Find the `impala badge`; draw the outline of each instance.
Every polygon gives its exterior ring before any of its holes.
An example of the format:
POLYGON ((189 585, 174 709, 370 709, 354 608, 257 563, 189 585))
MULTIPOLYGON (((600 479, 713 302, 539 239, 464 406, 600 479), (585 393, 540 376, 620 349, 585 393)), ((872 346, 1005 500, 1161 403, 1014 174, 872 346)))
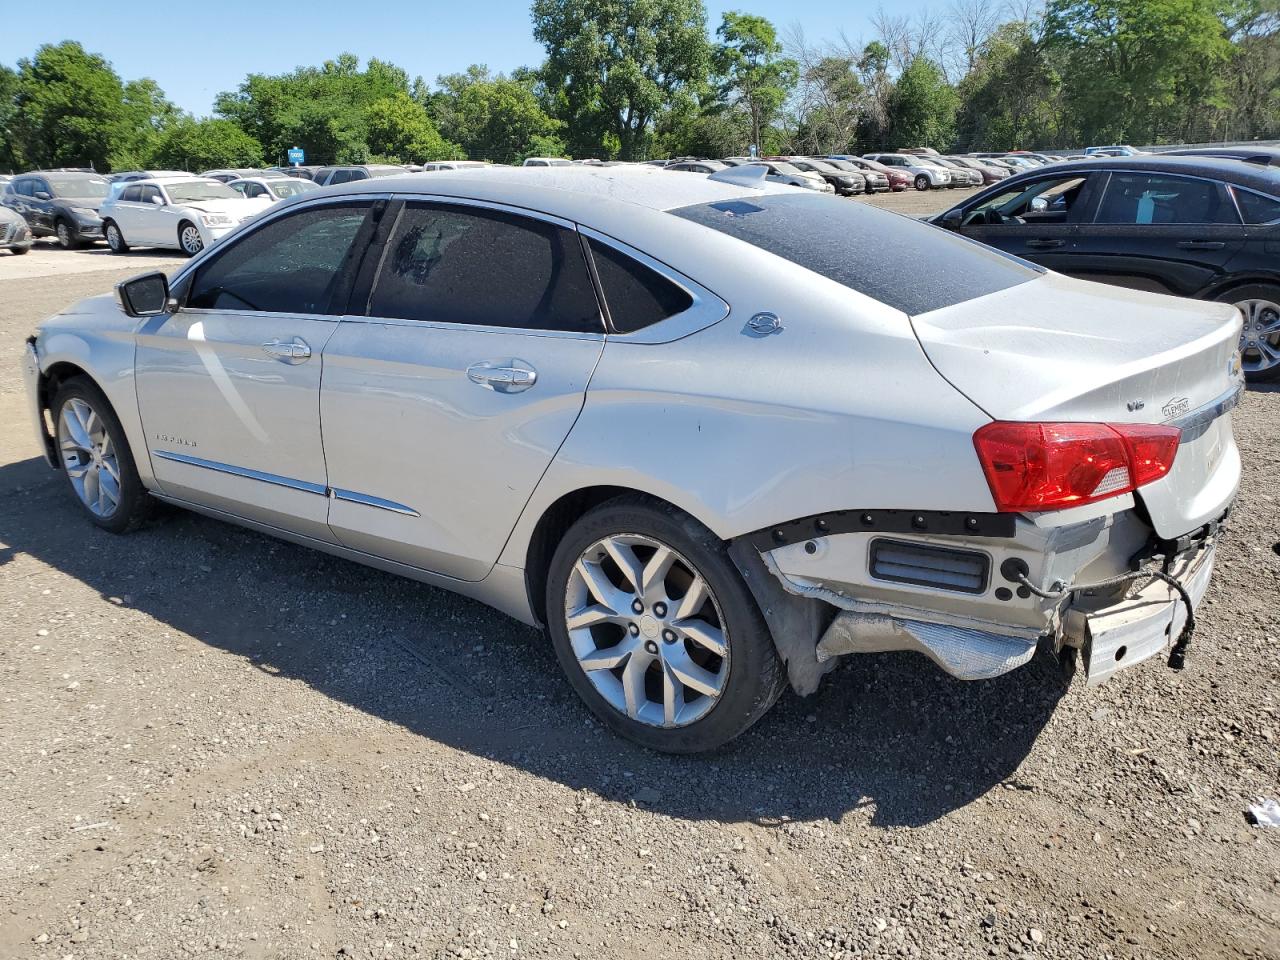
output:
POLYGON ((1175 419, 1184 415, 1190 410, 1190 399, 1185 397, 1180 398, 1174 397, 1162 407, 1162 413, 1166 420, 1170 420, 1175 419))

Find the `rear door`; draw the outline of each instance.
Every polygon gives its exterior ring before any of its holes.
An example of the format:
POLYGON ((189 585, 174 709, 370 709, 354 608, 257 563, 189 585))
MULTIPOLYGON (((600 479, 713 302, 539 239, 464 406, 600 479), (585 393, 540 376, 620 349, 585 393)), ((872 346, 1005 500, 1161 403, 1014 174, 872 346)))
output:
POLYGON ((1193 297, 1225 278, 1227 263, 1242 249, 1246 234, 1235 205, 1225 185, 1218 181, 1161 172, 1115 172, 1108 173, 1094 217, 1081 227, 1071 273, 1078 277, 1146 291, 1193 297))
POLYGON ((325 349, 320 405, 330 486, 329 524, 338 541, 355 549, 463 580, 478 581, 490 572, 531 493, 580 414, 590 376, 605 344, 603 322, 578 234, 570 223, 494 206, 409 200, 385 218, 383 250, 367 257, 349 311, 325 349))
POLYGON ((1080 222, 1087 217, 1095 195, 1095 177, 1086 173, 1060 174, 1020 181, 1014 185, 964 209, 959 230, 962 234, 1053 270, 1071 274, 1074 270, 1080 222))

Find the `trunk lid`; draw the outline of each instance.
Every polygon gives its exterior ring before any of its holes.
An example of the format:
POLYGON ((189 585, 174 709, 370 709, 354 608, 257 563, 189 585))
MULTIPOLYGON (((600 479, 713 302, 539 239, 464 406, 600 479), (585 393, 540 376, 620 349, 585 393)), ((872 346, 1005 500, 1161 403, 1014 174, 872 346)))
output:
POLYGON ((1228 414, 1241 383, 1232 371, 1242 320, 1233 306, 1149 294, 1071 279, 1052 273, 1024 284, 913 318, 913 327, 925 352, 939 373, 995 420, 1096 421, 1120 423, 1170 423, 1183 427, 1182 441, 1171 473, 1137 491, 1160 537, 1177 537, 1220 516, 1235 496, 1241 469, 1228 414))

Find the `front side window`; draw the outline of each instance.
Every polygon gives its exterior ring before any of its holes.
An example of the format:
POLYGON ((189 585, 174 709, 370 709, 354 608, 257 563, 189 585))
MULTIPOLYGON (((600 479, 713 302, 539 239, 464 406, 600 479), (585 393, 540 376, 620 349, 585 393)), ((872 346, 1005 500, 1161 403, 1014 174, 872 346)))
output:
POLYGON ((1028 223, 1037 225, 1050 224, 1064 224, 1070 221, 1083 193, 1086 176, 1067 176, 1023 182, 1001 191, 966 212, 963 222, 966 226, 986 226, 1028 223))
POLYGON ((1232 187, 1244 223, 1252 225, 1269 224, 1280 220, 1280 200, 1253 191, 1238 187, 1232 187))
POLYGON ((589 333, 603 332, 599 309, 578 238, 574 232, 539 220, 481 208, 411 203, 404 208, 388 242, 368 306, 369 316, 484 326, 589 333))
POLYGON ((353 251, 353 242, 371 207, 370 202, 308 209, 275 219, 244 235, 196 273, 187 302, 189 308, 305 314, 328 314, 345 306, 330 304, 342 268, 353 251))
POLYGON ((589 245, 613 329, 619 333, 629 333, 637 331, 689 309, 693 299, 685 290, 633 258, 592 238, 589 245))
POLYGON ((824 195, 775 194, 695 205, 671 211, 674 215, 736 238, 908 314, 920 314, 993 293, 1036 278, 1041 272, 1024 262, 940 228, 863 204, 839 201, 824 195))
POLYGON ((140 202, 142 198, 142 187, 138 185, 130 185, 123 190, 119 199, 124 202, 140 202))
POLYGON ((1094 221, 1100 224, 1127 225, 1196 224, 1227 224, 1239 222, 1234 207, 1218 183, 1201 179, 1161 174, 1117 173, 1111 175, 1094 221))
POLYGON ((159 188, 153 185, 142 185, 138 188, 139 192, 138 198, 140 202, 149 203, 155 203, 157 199, 163 201, 163 197, 159 188))

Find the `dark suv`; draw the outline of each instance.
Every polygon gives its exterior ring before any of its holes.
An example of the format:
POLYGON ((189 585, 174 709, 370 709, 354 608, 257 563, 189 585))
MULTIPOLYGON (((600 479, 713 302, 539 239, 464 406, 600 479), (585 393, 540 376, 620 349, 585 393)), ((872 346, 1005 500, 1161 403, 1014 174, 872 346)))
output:
POLYGON ((97 210, 108 195, 111 185, 106 177, 95 173, 43 171, 21 174, 5 185, 0 203, 20 214, 26 220, 33 236, 55 236, 62 247, 69 249, 102 239, 102 223, 97 210))
POLYGON ((409 172, 404 166, 371 164, 369 165, 329 166, 316 169, 313 179, 318 186, 326 186, 379 177, 402 175, 409 172))
POLYGON ((1142 156, 1093 159, 1031 170, 994 185, 933 219, 934 223, 1067 275, 1135 289, 1236 304, 1244 315, 1241 349, 1246 376, 1254 381, 1280 379, 1280 169, 1230 159, 1142 156))

